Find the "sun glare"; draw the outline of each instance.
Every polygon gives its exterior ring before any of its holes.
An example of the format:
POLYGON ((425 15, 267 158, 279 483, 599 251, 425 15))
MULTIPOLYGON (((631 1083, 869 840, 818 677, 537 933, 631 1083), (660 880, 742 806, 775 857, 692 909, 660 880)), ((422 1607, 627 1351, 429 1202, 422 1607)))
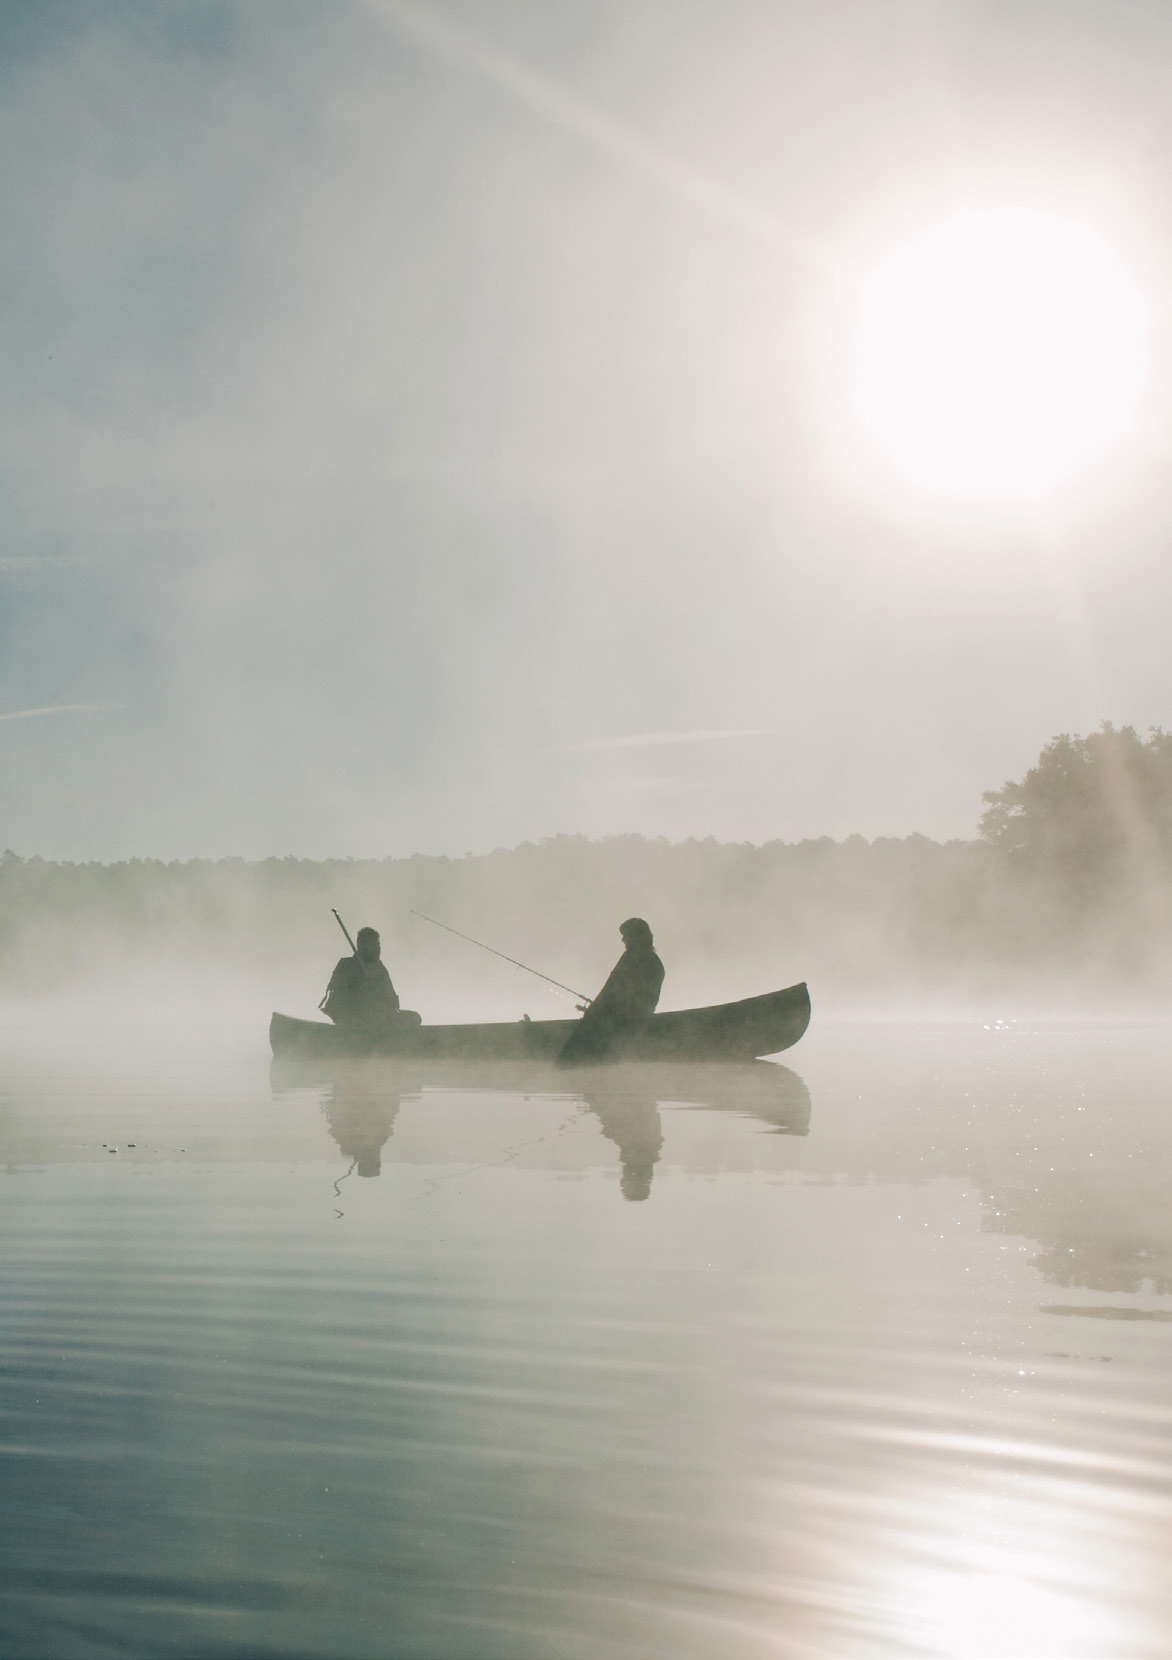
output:
POLYGON ((1143 380, 1146 351, 1146 308, 1112 250, 1079 223, 1019 210, 967 212, 951 217, 895 255, 873 276, 864 294, 859 337, 859 411, 902 471, 932 491, 987 496, 1022 496, 1043 493, 1127 431, 1143 380))

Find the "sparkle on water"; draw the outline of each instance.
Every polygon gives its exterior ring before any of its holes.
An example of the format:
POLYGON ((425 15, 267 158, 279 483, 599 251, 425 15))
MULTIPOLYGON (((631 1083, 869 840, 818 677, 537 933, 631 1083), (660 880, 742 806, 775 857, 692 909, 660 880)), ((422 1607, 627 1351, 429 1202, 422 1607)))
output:
POLYGON ((1172 1642, 1172 1460, 1169 1028, 834 1027, 818 1023, 783 1068, 602 1068, 591 1074, 360 1068, 333 1078, 268 1073, 262 1049, 200 1040, 147 1053, 143 1042, 5 1041, 0 1088, 0 1327, 0 1653, 68 1660, 109 1655, 447 1660, 851 1660, 852 1656, 973 1660, 1157 1660, 1172 1642))
POLYGON ((861 414, 905 474, 930 491, 987 496, 1027 496, 1048 490, 1129 430, 1142 384, 1146 354, 1144 303, 1117 258, 1101 240, 1078 223, 1027 211, 973 211, 953 216, 904 248, 875 273, 864 294, 859 333, 858 398, 861 414))

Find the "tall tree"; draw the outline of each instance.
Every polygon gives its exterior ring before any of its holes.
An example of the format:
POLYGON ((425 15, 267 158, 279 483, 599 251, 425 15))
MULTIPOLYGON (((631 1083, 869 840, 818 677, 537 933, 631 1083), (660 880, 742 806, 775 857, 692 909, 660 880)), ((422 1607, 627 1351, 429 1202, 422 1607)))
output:
POLYGON ((1130 725, 1118 729, 1105 721, 1098 731, 1085 737, 1062 734, 1051 740, 1024 778, 983 794, 987 807, 980 822, 981 839, 1034 875, 1048 873, 1058 881, 1076 885, 1127 882, 1142 887, 1172 867, 1172 736, 1155 727, 1145 742, 1130 725))

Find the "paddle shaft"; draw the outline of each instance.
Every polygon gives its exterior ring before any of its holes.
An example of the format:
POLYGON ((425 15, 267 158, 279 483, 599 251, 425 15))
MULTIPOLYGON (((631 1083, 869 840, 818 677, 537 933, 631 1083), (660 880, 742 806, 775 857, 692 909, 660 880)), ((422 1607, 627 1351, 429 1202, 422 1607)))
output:
POLYGON ((497 956, 515 966, 588 1003, 592 1001, 589 997, 565 985, 482 942, 431 917, 412 909, 410 913, 443 929, 497 956))
MULTIPOLYGON (((358 955, 357 948, 354 941, 350 935, 336 908, 331 908, 333 914, 351 949, 355 960, 359 962, 365 974, 366 965, 358 955)), ((319 1010, 323 1010, 329 996, 329 990, 318 1005, 319 1010)))
POLYGON ((351 949, 352 952, 357 958, 358 954, 356 944, 350 935, 336 908, 332 908, 332 912, 351 949))

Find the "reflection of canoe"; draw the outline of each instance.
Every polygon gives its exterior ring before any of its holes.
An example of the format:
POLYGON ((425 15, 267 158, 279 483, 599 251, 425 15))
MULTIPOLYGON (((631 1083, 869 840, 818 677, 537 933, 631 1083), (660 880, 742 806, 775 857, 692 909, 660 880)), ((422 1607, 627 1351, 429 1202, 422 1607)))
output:
MULTIPOLYGON (((607 1060, 719 1061, 747 1060, 777 1053, 797 1043, 809 1024, 810 1000, 804 984, 737 1002, 697 1009, 661 1012, 617 1030, 607 1052, 607 1060)), ((389 1032, 384 1040, 363 1053, 415 1059, 460 1059, 557 1060, 579 1021, 561 1020, 471 1025, 425 1026, 389 1032)), ((274 1012, 269 1028, 273 1055, 324 1059, 353 1053, 341 1032, 331 1024, 299 1020, 274 1012)))
POLYGON ((737 1113, 760 1120, 779 1133, 803 1136, 809 1132, 811 1100, 803 1079, 782 1064, 763 1060, 723 1063, 622 1062, 606 1068, 567 1069, 546 1061, 401 1060, 391 1056, 333 1059, 283 1052, 272 1059, 271 1080, 275 1094, 306 1089, 330 1089, 332 1096, 374 1101, 422 1100, 428 1092, 537 1096, 583 1100, 592 1107, 628 1099, 650 1099, 661 1105, 737 1113))
MULTIPOLYGON (((377 1177, 401 1107, 407 1103, 423 1112, 413 1114, 414 1150, 405 1157, 419 1163, 454 1162, 447 1137, 448 1112, 454 1097, 482 1098, 493 1107, 518 1101, 547 1103, 566 1127, 565 1104, 573 1102, 594 1116, 603 1136, 618 1148, 622 1197, 634 1201, 649 1199, 667 1131, 662 1109, 734 1113, 766 1124, 771 1134, 804 1137, 810 1132, 811 1101, 803 1079, 782 1064, 763 1060, 703 1064, 637 1061, 572 1069, 546 1061, 405 1060, 388 1056, 328 1060, 275 1055, 270 1069, 275 1097, 308 1089, 320 1095, 332 1139, 357 1176, 377 1177), (429 1102, 440 1104, 438 1137, 421 1136, 429 1102)), ((544 1136, 529 1144, 529 1152, 559 1139, 544 1136)), ((715 1142, 723 1150, 715 1168, 724 1168, 724 1142, 715 1142)), ((694 1159, 698 1143, 692 1137, 689 1157, 694 1159)))
MULTIPOLYGON (((756 1060, 748 1062, 697 1065, 644 1062, 619 1063, 602 1071, 595 1069, 569 1072, 570 1086, 601 1118, 620 1113, 626 1104, 651 1099, 659 1106, 734 1113, 759 1120, 779 1134, 806 1136, 810 1129, 811 1100, 803 1078, 778 1062, 756 1060)), ((560 1068, 558 1075, 564 1078, 568 1075, 560 1068)))
POLYGON ((388 1056, 331 1059, 284 1053, 274 1057, 270 1073, 275 1096, 307 1089, 325 1092, 327 1116, 341 1103, 382 1124, 384 1141, 402 1102, 420 1103, 435 1095, 518 1096, 580 1101, 613 1129, 646 1105, 733 1113, 758 1120, 776 1134, 804 1136, 810 1132, 811 1100, 803 1079, 784 1065, 768 1060, 704 1064, 626 1061, 604 1068, 569 1069, 544 1061, 403 1060, 388 1056))

